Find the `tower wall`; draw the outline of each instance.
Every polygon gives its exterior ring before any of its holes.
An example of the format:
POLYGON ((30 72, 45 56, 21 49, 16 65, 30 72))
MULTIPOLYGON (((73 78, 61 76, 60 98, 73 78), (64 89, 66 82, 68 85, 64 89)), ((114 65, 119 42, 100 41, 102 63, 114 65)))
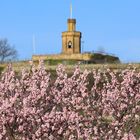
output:
POLYGON ((62 35, 62 53, 65 54, 70 54, 81 53, 81 32, 63 32, 62 35), (71 42, 71 48, 69 45, 71 42))

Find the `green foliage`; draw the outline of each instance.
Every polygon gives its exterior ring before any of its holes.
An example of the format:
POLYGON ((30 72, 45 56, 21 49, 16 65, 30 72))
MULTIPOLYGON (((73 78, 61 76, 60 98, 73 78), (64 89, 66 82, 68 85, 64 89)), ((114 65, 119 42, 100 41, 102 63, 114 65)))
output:
POLYGON ((5 68, 4 66, 0 66, 0 75, 5 68))
POLYGON ((136 132, 138 138, 140 135, 140 122, 138 123, 137 124, 137 125, 134 131, 136 132))
POLYGON ((94 53, 96 54, 93 54, 92 58, 94 63, 120 63, 120 61, 118 57, 110 55, 102 54, 98 53, 94 53))

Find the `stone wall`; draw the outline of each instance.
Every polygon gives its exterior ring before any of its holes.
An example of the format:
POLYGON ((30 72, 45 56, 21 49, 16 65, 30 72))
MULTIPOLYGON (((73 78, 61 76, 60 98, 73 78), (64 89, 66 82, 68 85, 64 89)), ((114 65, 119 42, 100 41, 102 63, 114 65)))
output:
POLYGON ((68 54, 70 55, 66 54, 61 54, 47 55, 33 55, 32 58, 33 61, 42 60, 81 60, 90 61, 92 59, 93 55, 94 54, 85 53, 83 54, 68 54))

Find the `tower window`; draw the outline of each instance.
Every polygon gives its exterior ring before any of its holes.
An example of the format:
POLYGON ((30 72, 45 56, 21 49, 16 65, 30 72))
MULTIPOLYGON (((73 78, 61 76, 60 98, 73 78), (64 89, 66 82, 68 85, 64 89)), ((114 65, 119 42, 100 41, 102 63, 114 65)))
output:
POLYGON ((68 47, 69 49, 72 48, 72 42, 70 40, 68 43, 68 47))

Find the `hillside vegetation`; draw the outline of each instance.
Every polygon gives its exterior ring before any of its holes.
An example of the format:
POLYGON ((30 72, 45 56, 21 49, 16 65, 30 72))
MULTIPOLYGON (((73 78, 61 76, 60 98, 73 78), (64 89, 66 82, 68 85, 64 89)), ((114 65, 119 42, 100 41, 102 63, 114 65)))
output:
MULTIPOLYGON (((79 62, 71 62, 70 64, 66 64, 66 63, 62 61, 58 61, 57 63, 55 62, 51 62, 51 64, 47 64, 49 63, 46 61, 44 61, 44 64, 47 70, 52 71, 54 72, 59 64, 63 64, 66 68, 66 71, 71 73, 74 69, 74 66, 78 65, 81 69, 82 70, 86 69, 90 70, 95 69, 105 69, 110 68, 111 70, 120 71, 125 69, 129 67, 136 67, 139 72, 140 70, 140 63, 129 63, 131 64, 127 63, 126 64, 120 63, 116 63, 112 64, 114 63, 97 64, 83 64, 79 62)), ((30 62, 32 61, 18 61, 20 62, 15 62, 11 63, 14 70, 17 72, 18 72, 23 69, 25 68, 26 69, 30 69, 30 62)), ((2 72, 10 63, 6 63, 4 64, 0 64, 0 72, 2 72)), ((39 60, 38 62, 34 62, 34 65, 37 67, 39 63, 39 60)))

